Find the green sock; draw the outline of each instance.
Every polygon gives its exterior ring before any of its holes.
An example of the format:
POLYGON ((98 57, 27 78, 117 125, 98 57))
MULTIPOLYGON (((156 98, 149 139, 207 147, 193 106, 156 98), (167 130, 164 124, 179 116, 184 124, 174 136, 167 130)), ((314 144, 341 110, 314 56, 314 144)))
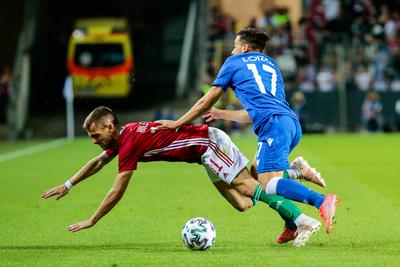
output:
POLYGON ((302 214, 301 210, 291 201, 281 196, 275 195, 269 195, 265 193, 262 189, 261 185, 258 185, 258 186, 254 194, 253 199, 262 201, 263 202, 267 204, 273 209, 277 211, 281 216, 281 217, 290 221, 295 221, 296 218, 302 214))
POLYGON ((283 173, 282 178, 290 178, 289 174, 287 170, 286 169, 283 173))

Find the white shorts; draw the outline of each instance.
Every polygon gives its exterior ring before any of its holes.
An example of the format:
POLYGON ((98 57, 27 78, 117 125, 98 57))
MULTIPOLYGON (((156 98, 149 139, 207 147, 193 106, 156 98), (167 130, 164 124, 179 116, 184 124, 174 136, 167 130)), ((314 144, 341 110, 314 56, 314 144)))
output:
POLYGON ((209 146, 207 150, 202 157, 202 164, 205 168, 212 182, 223 181, 227 183, 227 184, 231 184, 232 181, 238 174, 241 171, 245 168, 249 161, 239 150, 231 140, 229 136, 224 132, 218 129, 210 126, 208 130, 209 134, 209 146))

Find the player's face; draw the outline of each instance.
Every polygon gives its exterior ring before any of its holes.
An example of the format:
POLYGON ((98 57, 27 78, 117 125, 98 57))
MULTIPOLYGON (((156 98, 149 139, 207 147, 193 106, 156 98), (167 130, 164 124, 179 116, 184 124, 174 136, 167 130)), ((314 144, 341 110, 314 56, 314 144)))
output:
POLYGON ((87 130, 89 136, 92 140, 92 143, 95 144, 99 145, 103 150, 111 148, 113 148, 116 146, 115 129, 114 125, 111 123, 100 122, 98 123, 94 123, 89 127, 88 132, 87 130))
POLYGON ((249 45, 244 43, 240 40, 240 36, 237 36, 235 39, 234 43, 234 47, 231 53, 231 55, 235 55, 243 53, 248 52, 249 46, 249 45))
POLYGON ((240 36, 237 36, 235 39, 234 43, 234 47, 231 53, 232 55, 236 55, 242 53, 241 51, 242 45, 242 43, 240 41, 240 36))

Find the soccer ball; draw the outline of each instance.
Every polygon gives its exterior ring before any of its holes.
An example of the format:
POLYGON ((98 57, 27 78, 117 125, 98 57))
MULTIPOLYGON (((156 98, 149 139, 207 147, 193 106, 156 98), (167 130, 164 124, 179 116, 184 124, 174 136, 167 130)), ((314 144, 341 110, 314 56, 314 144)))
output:
POLYGON ((200 217, 196 217, 187 221, 182 230, 182 239, 184 243, 189 249, 194 250, 205 250, 211 247, 215 242, 216 236, 216 232, 214 227, 212 223, 208 220, 204 218, 200 217))

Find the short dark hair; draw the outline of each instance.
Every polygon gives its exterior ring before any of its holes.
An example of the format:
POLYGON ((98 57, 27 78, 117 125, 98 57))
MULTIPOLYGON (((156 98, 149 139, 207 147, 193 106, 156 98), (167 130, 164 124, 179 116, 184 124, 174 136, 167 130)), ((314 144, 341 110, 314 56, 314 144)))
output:
POLYGON ((120 125, 119 124, 116 114, 109 108, 104 106, 100 106, 96 108, 86 117, 86 118, 83 124, 83 128, 87 130, 89 130, 90 126, 94 123, 96 123, 100 120, 105 117, 109 117, 110 118, 112 123, 116 126, 120 125))
POLYGON ((237 34, 237 36, 240 36, 240 41, 248 44, 253 48, 251 49, 263 51, 266 45, 270 38, 265 32, 259 29, 250 27, 240 30, 237 34))

